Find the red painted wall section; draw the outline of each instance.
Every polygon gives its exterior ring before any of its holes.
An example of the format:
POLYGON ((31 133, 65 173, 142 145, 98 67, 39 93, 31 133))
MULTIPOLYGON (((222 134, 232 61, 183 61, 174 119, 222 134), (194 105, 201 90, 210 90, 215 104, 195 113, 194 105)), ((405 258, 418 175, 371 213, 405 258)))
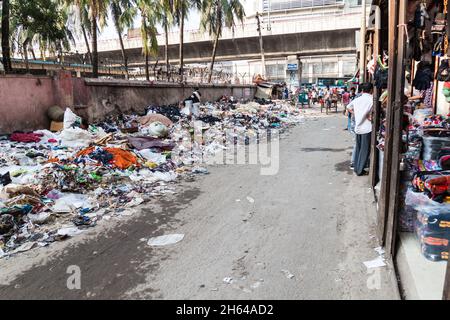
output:
POLYGON ((56 103, 54 94, 52 78, 48 77, 24 76, 8 76, 0 76, 0 134, 10 133, 14 131, 22 131, 33 130, 39 128, 49 128, 49 121, 46 114, 48 108, 56 103))
POLYGON ((53 83, 54 85, 54 93, 57 104, 63 108, 69 107, 74 104, 74 92, 73 79, 71 75, 71 72, 62 70, 58 72, 53 83))

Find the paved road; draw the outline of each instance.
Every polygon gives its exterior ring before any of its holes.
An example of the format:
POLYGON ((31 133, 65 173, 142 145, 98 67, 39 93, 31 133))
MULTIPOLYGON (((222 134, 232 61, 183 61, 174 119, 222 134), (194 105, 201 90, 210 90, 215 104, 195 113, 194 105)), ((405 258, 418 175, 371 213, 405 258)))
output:
POLYGON ((260 176, 260 167, 253 165, 214 166, 210 170, 211 174, 200 178, 194 182, 183 182, 178 193, 147 206, 140 214, 107 228, 98 227, 85 236, 12 259, 0 262, 1 275, 0 298, 77 299, 347 299, 397 299, 391 280, 391 267, 386 268, 369 275, 362 262, 378 257, 373 249, 377 246, 374 236, 375 212, 372 195, 368 187, 367 179, 354 176, 348 167, 352 141, 347 132, 342 130, 346 120, 338 115, 310 120, 290 130, 280 142, 280 169, 276 176, 260 176), (151 248, 143 240, 153 236, 169 233, 184 233, 185 239, 171 247, 151 248), (80 266, 81 273, 81 290, 68 290, 66 284, 68 276, 67 268, 72 265, 80 266), (369 289, 367 283, 377 284, 379 279, 379 289, 369 289), (224 277, 233 278, 232 284, 223 283, 224 277))

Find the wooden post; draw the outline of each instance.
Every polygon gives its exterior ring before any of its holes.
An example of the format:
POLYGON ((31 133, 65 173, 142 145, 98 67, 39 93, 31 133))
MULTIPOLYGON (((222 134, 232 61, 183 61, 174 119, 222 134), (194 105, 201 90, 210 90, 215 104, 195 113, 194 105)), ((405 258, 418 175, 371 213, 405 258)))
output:
MULTIPOLYGON (((379 165, 379 156, 377 146, 377 134, 380 127, 381 105, 379 101, 380 96, 381 92, 375 86, 374 93, 374 112, 373 119, 374 119, 372 135, 371 140, 371 145, 370 174, 369 178, 372 188, 376 188, 375 187, 379 180, 379 177, 377 176, 379 165)), ((375 20, 375 25, 373 37, 373 55, 375 59, 380 55, 380 36, 381 18, 380 9, 377 5, 376 9, 375 20)))
POLYGON ((444 285, 443 300, 450 300, 450 258, 449 261, 447 263, 447 268, 445 281, 444 285))
POLYGON ((386 226, 389 204, 390 184, 391 170, 393 135, 393 122, 394 120, 393 109, 395 98, 394 94, 396 91, 396 81, 397 58, 398 19, 399 5, 398 1, 389 1, 389 41, 389 66, 388 87, 389 95, 387 108, 386 127, 386 134, 382 176, 380 196, 378 209, 377 226, 377 234, 380 245, 384 245, 386 238, 386 226))
POLYGON ((397 226, 399 197, 399 189, 401 173, 400 170, 400 159, 402 144, 403 110, 403 106, 402 102, 404 94, 405 78, 405 71, 404 60, 406 45, 406 35, 404 26, 406 22, 406 0, 401 0, 399 3, 399 23, 397 53, 396 57, 397 61, 395 70, 396 76, 395 96, 394 108, 393 109, 394 117, 392 138, 391 175, 387 223, 386 230, 386 251, 389 255, 394 256, 396 252, 397 226))

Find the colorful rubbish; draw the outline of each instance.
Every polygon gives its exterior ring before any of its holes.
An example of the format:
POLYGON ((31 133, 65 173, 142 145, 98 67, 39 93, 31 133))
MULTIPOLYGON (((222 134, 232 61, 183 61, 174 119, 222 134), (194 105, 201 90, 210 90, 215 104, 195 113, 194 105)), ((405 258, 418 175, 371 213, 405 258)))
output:
MULTIPOLYGON (((80 234, 84 229, 93 227, 103 220, 132 215, 137 208, 159 195, 175 193, 171 185, 181 176, 193 176, 209 173, 206 160, 235 147, 268 141, 268 130, 274 129, 280 132, 291 126, 302 122, 303 118, 296 109, 286 102, 240 104, 233 101, 223 101, 196 106, 196 121, 182 115, 177 106, 161 106, 148 108, 147 115, 114 115, 89 126, 88 130, 81 128, 81 118, 67 108, 64 114, 64 129, 58 133, 42 130, 31 133, 14 133, 8 138, 0 139, 0 258, 9 256, 41 246, 80 234)), ((181 241, 184 235, 167 235, 148 240, 149 246, 160 246, 181 241)), ((254 199, 247 197, 248 202, 254 203, 254 199)))

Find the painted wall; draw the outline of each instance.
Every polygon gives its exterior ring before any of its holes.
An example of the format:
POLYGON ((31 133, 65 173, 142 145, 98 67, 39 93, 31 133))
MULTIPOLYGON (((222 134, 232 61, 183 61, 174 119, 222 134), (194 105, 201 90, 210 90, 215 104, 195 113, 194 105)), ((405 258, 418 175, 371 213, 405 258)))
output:
MULTIPOLYGON (((175 104, 190 96, 193 90, 193 85, 167 84, 153 84, 146 82, 137 81, 72 78, 68 72, 60 72, 54 77, 18 76, 0 76, 0 134, 6 134, 15 131, 27 131, 49 128, 49 120, 46 114, 49 107, 56 105, 63 107, 70 107, 78 114, 90 122, 101 120, 106 116, 115 113, 142 113, 148 105, 160 105, 175 104)), ((252 99, 256 90, 254 86, 201 85, 199 86, 203 101, 215 101, 223 95, 232 96, 236 98, 252 99)))
POLYGON ((50 106, 55 105, 55 98, 52 78, 48 77, 26 76, 0 76, 0 134, 9 133, 18 130, 23 131, 49 127, 49 121, 46 115, 46 111, 50 106))

